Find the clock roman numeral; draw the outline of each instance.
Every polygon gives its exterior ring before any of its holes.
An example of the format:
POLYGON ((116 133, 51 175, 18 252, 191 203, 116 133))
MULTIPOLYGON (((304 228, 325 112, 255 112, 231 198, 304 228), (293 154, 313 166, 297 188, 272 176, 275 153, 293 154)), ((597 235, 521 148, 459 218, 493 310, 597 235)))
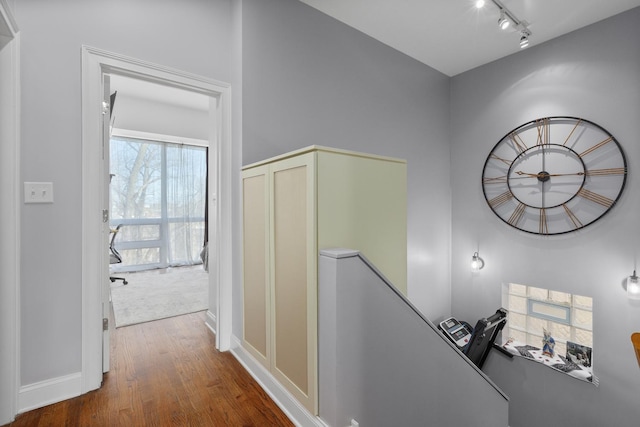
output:
POLYGON ((517 225, 521 219, 525 211, 525 207, 526 207, 523 203, 519 203, 515 210, 513 212, 508 221, 509 225, 517 226, 517 225))
POLYGON ((611 207, 614 202, 613 200, 601 195, 588 190, 582 188, 577 194, 582 197, 593 202, 601 205, 607 208, 611 207))
POLYGON ((548 227, 547 222, 546 209, 541 207, 540 211, 539 222, 539 234, 548 234, 548 227))
POLYGON ((483 178, 483 183, 486 184, 500 184, 507 183, 507 176, 505 175, 506 176, 492 177, 487 177, 483 178))
POLYGON ((505 192, 494 198, 489 201, 490 207, 495 208, 499 206, 512 199, 513 198, 513 194, 509 191, 505 191, 505 192))
POLYGON ((573 224, 576 229, 582 227, 583 225, 581 222, 571 210, 564 204, 561 206, 564 208, 565 212, 573 224))
POLYGON ((528 147, 520 137, 519 135, 515 133, 510 133, 509 137, 513 144, 513 147, 516 151, 519 154, 527 150, 529 148, 528 147))
POLYGON ((510 166, 512 161, 510 160, 504 159, 495 155, 496 154, 491 154, 491 158, 502 162, 508 166, 510 166))
POLYGON ((616 175, 622 175, 626 174, 626 168, 622 167, 618 168, 613 168, 601 169, 587 170, 585 174, 588 176, 593 176, 616 175))
POLYGON ((582 119, 580 119, 575 125, 574 127, 569 134, 566 139, 563 145, 566 145, 574 132, 580 124, 582 121, 582 119))
POLYGON ((550 145, 550 132, 549 119, 545 117, 544 119, 536 120, 536 125, 538 133, 537 145, 550 145))
POLYGON ((609 137, 595 145, 590 148, 579 154, 580 157, 583 157, 603 146, 612 141, 614 137, 609 137))

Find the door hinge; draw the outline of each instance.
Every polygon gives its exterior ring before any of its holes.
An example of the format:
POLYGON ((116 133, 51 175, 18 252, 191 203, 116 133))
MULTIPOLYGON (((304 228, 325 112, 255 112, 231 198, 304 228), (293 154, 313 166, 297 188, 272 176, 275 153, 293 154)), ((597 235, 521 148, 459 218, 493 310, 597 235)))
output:
POLYGON ((102 212, 102 217, 103 223, 107 223, 109 220, 109 211, 108 209, 104 209, 102 212))
POLYGON ((103 331, 107 331, 109 328, 109 323, 108 318, 103 318, 103 331))
POLYGON ((110 104, 105 101, 103 101, 102 104, 102 114, 105 115, 110 112, 110 104))

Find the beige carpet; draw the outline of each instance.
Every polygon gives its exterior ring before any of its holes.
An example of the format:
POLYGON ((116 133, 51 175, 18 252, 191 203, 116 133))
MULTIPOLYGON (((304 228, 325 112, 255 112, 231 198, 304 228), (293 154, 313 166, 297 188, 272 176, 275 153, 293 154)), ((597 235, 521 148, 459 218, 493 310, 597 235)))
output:
POLYGON ((200 266, 193 266, 132 273, 120 273, 114 275, 120 277, 126 277, 128 285, 123 285, 121 280, 111 284, 111 295, 116 327, 120 327, 160 319, 206 310, 208 306, 208 273, 200 266))

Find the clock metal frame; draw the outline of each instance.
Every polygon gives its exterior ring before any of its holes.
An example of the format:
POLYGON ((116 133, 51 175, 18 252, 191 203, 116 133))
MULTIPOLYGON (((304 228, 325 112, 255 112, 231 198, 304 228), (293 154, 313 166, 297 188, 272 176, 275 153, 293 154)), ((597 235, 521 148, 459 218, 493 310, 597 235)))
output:
POLYGON ((563 234, 579 230, 595 222, 611 210, 620 198, 625 187, 628 171, 627 161, 622 147, 613 135, 598 124, 582 118, 566 116, 551 116, 530 121, 521 125, 509 132, 493 147, 484 164, 482 175, 483 194, 491 210, 505 223, 524 232, 542 235, 563 234))

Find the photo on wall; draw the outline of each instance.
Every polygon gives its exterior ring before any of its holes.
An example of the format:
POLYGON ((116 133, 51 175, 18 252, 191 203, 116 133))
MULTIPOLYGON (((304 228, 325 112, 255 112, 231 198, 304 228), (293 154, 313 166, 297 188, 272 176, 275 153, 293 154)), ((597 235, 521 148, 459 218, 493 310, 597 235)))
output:
POLYGON ((586 367, 590 367, 592 360, 592 348, 590 347, 567 341, 567 347, 566 358, 571 361, 578 365, 586 367))

